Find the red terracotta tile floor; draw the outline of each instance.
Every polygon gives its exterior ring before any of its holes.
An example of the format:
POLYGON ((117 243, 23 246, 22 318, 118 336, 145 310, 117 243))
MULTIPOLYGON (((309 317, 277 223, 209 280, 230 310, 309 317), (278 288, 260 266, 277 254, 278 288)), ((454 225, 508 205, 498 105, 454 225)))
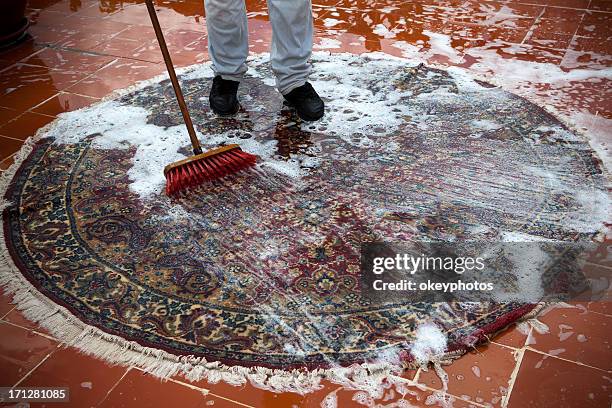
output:
MULTIPOLYGON (((404 393, 390 386, 380 400, 330 384, 310 395, 276 394, 246 385, 242 387, 174 379, 162 382, 132 367, 114 367, 64 347, 12 307, 11 299, 0 292, 0 386, 65 386, 71 389, 72 403, 44 406, 103 407, 281 407, 304 406, 382 406, 415 407, 435 405, 443 399, 456 407, 610 407, 612 393, 611 310, 606 302, 577 303, 574 308, 553 308, 539 319, 549 330, 541 333, 543 326, 512 325, 491 342, 468 353, 446 369, 450 380, 445 394, 440 379, 431 371, 409 371, 404 376, 422 385, 404 393)), ((399 1, 387 0, 318 0, 312 5, 315 18, 315 50, 358 53, 378 51, 439 64, 460 66, 500 82, 503 86, 542 105, 549 106, 587 132, 603 160, 609 164, 609 144, 612 138, 612 73, 612 0, 544 0, 465 2, 438 0, 399 1)), ((84 107, 118 89, 165 72, 142 0, 111 1, 83 0, 29 0, 27 13, 32 23, 29 39, 12 49, 0 51, 0 170, 6 170, 23 142, 60 113, 84 107)), ((205 17, 201 0, 158 2, 159 17, 177 65, 187 65, 208 60, 205 17)), ((250 51, 261 52, 269 50, 271 30, 264 1, 248 0, 250 51)), ((602 262, 597 267, 609 275, 611 266, 602 262)))

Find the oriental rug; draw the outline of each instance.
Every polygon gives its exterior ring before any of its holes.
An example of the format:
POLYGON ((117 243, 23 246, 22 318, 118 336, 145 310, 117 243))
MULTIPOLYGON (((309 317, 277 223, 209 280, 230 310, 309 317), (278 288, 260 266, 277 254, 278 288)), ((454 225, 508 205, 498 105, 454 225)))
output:
POLYGON ((2 284, 15 294, 21 309, 66 342, 115 362, 143 363, 164 376, 182 371, 205 377, 207 370, 257 376, 251 367, 275 369, 326 369, 358 363, 413 361, 412 349, 418 328, 428 324, 446 336, 445 353, 461 352, 530 312, 535 305, 519 303, 425 303, 406 297, 402 303, 374 302, 360 291, 359 246, 366 242, 428 240, 593 240, 599 235, 607 216, 608 200, 602 166, 586 140, 547 111, 492 84, 473 79, 459 70, 442 70, 382 56, 316 55, 311 81, 326 101, 328 110, 322 122, 301 123, 274 89, 273 76, 264 57, 255 57, 238 93, 242 107, 235 117, 217 117, 209 111, 207 98, 211 81, 210 66, 189 67, 179 75, 194 122, 205 147, 234 142, 260 157, 258 168, 205 186, 172 200, 164 195, 162 166, 191 153, 169 81, 161 77, 145 82, 91 107, 62 115, 24 148, 21 161, 5 177, 4 229, 2 284))

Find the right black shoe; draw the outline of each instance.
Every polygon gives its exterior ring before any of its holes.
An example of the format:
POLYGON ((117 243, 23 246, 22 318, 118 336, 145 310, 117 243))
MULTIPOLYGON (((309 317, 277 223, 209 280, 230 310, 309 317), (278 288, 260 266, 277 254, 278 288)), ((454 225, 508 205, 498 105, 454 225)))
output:
POLYGON ((239 108, 237 93, 239 83, 238 81, 226 80, 219 75, 214 77, 209 97, 210 108, 217 114, 222 115, 231 115, 236 113, 239 108))
POLYGON ((320 119, 324 114, 324 103, 312 86, 308 81, 305 84, 292 90, 292 91, 284 95, 283 96, 288 105, 295 108, 299 117, 303 120, 308 121, 315 121, 320 119))

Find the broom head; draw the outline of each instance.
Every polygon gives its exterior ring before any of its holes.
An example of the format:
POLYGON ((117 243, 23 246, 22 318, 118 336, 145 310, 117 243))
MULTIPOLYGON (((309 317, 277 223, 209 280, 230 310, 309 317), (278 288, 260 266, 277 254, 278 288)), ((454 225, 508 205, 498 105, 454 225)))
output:
POLYGON ((218 179, 237 172, 252 166, 256 163, 256 156, 243 151, 238 145, 233 144, 224 146, 172 163, 165 167, 164 172, 166 179, 166 194, 170 196, 174 195, 181 191, 197 186, 207 181, 218 179))

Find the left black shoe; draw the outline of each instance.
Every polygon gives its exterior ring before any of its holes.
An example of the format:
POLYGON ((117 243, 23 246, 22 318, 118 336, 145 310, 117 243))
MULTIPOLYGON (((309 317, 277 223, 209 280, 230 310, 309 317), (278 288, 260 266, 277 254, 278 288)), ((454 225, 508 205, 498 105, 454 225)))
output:
POLYGON ((235 114, 239 109, 239 104, 237 96, 237 92, 239 85, 239 81, 227 80, 223 79, 220 75, 214 77, 210 91, 209 100, 210 107, 216 114, 224 116, 235 114))
POLYGON ((292 90, 287 94, 283 96, 289 105, 295 108, 299 117, 303 120, 308 121, 315 121, 320 119, 324 114, 324 103, 319 96, 310 83, 306 82, 305 84, 292 90))

